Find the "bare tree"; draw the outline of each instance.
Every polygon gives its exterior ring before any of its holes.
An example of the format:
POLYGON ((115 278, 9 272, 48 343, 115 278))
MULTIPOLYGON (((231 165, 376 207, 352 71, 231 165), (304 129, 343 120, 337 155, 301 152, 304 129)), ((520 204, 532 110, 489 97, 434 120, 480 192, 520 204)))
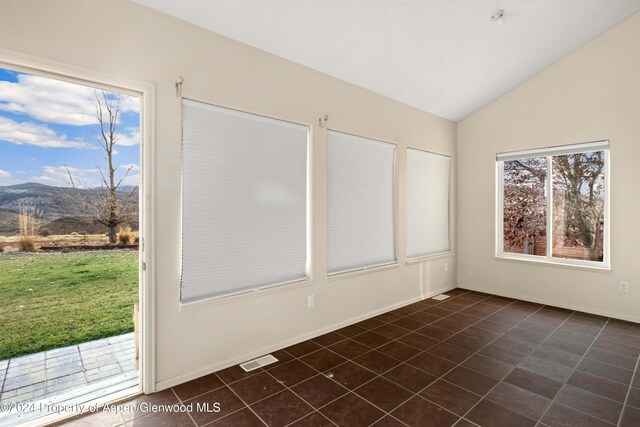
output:
MULTIPOLYGON (((90 215, 94 221, 107 227, 108 231, 109 241, 112 244, 116 243, 116 234, 118 226, 131 220, 135 214, 137 187, 129 191, 122 191, 121 186, 134 167, 130 165, 119 177, 117 173, 120 168, 114 161, 115 147, 118 142, 119 135, 117 131, 118 119, 120 108, 120 96, 109 97, 104 91, 95 91, 96 102, 95 106, 96 116, 100 126, 97 144, 105 154, 106 165, 96 165, 96 169, 101 177, 101 188, 90 189, 84 188, 82 192, 75 192, 74 198, 76 203, 80 204, 83 211, 90 215)), ((71 169, 65 165, 70 185, 76 190, 80 190, 81 183, 78 178, 74 176, 71 169)))
MULTIPOLYGON (((552 156, 551 169, 553 199, 553 234, 552 245, 555 256, 569 256, 571 248, 583 248, 589 252, 588 258, 594 260, 602 260, 602 233, 604 218, 604 155, 602 151, 552 156)), ((550 195, 545 194, 547 174, 546 158, 530 158, 504 162, 504 235, 505 249, 510 251, 540 254, 545 254, 547 238, 547 211, 546 200, 550 195)))
POLYGON ((505 250, 512 252, 520 252, 532 254, 546 250, 546 205, 545 198, 546 160, 542 158, 530 158, 520 160, 508 161, 504 162, 504 204, 503 208, 504 230, 504 242, 505 250))

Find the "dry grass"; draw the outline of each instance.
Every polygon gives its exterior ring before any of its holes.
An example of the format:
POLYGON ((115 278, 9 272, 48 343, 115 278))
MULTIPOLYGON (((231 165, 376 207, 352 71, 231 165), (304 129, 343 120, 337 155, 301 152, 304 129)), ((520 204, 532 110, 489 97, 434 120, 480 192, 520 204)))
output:
POLYGON ((130 244, 132 240, 132 232, 131 227, 127 226, 121 228, 119 232, 117 234, 117 239, 118 243, 123 244, 130 244))
POLYGON ((38 227, 38 212, 34 207, 28 206, 20 206, 19 219, 20 233, 18 243, 18 250, 21 252, 35 252, 35 238, 38 227))
POLYGON ((19 236, 18 245, 18 250, 21 252, 34 252, 35 250, 35 237, 30 235, 21 235, 19 236))
MULTIPOLYGON (((77 234, 75 235, 59 235, 41 236, 39 235, 33 236, 35 249, 41 246, 59 246, 82 245, 105 245, 109 243, 108 238, 105 234, 84 235, 77 234)), ((21 238, 20 234, 13 236, 0 236, 0 246, 5 248, 5 252, 12 252, 19 251, 19 242, 21 238)))

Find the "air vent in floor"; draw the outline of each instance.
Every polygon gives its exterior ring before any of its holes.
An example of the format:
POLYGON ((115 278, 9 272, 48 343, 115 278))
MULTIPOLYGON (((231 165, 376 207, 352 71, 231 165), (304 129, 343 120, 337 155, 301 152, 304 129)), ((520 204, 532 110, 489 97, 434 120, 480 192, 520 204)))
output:
POLYGON ((445 294, 440 294, 430 298, 432 299, 440 301, 450 298, 448 297, 451 297, 445 294))
POLYGON ((269 353, 268 355, 263 356, 253 360, 243 363, 239 365, 246 373, 273 363, 279 360, 269 353))

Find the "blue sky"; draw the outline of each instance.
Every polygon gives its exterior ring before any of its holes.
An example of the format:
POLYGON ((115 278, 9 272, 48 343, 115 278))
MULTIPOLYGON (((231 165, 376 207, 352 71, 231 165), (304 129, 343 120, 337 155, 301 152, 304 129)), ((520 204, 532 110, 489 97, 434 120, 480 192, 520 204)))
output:
MULTIPOLYGON (((96 165, 106 166, 106 156, 98 144, 100 129, 95 112, 95 94, 92 88, 48 78, 16 72, 0 68, 0 186, 29 182, 34 182, 58 186, 69 186, 66 168, 73 172, 74 178, 86 187, 100 186, 100 177, 96 165)), ((115 146, 115 164, 119 165, 116 178, 122 177, 131 168, 124 184, 136 185, 139 178, 139 144, 140 140, 139 125, 139 98, 107 91, 108 98, 120 97, 120 119, 117 124, 118 140, 115 146)))

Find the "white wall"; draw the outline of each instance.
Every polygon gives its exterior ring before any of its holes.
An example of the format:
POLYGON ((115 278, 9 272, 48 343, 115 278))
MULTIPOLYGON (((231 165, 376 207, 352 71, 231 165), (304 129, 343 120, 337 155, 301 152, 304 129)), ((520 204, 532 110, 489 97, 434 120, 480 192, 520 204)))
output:
MULTIPOLYGON (((156 157, 155 207, 157 260, 149 265, 155 272, 156 316, 156 381, 163 388, 242 361, 395 305, 414 300, 425 294, 452 287, 456 284, 455 256, 449 256, 421 264, 405 265, 404 157, 407 145, 453 156, 455 152, 456 124, 447 121, 164 15, 128 1, 42 0, 3 0, 0 10, 0 47, 62 63, 91 69, 119 78, 143 80, 156 85, 156 157), (287 287, 202 305, 197 309, 181 312, 179 308, 180 239, 180 100, 175 96, 174 81, 180 75, 184 77, 183 96, 313 126, 313 249, 314 283, 306 287, 287 287), (326 131, 317 126, 318 117, 329 114, 329 126, 334 129, 398 143, 400 197, 398 267, 330 281, 326 278, 326 131), (307 294, 316 294, 316 308, 307 309, 307 294), (450 271, 443 271, 446 262, 450 271)), ((452 222, 453 241, 456 229, 452 222)))
POLYGON ((637 14, 465 120, 458 124, 458 283, 462 287, 510 296, 632 320, 640 322, 640 18, 637 14), (611 175, 611 272, 606 272, 495 259, 495 153, 606 139, 610 140, 611 175), (618 283, 621 279, 630 283, 629 293, 618 293, 618 283))

